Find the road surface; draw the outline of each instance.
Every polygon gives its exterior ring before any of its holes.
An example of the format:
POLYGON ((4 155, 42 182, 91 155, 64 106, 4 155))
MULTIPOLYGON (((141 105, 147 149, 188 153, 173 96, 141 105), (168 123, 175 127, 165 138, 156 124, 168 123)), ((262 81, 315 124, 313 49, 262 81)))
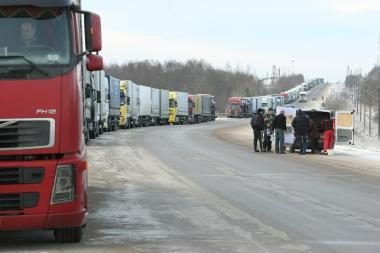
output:
POLYGON ((322 104, 323 102, 322 97, 326 98, 330 93, 335 84, 322 84, 314 87, 311 90, 307 91, 307 103, 300 103, 298 100, 291 104, 292 105, 298 108, 307 109, 322 109, 322 104))
MULTIPOLYGON (((215 122, 197 125, 144 128, 108 133, 91 143, 89 147, 90 216, 83 242, 79 244, 63 245, 54 243, 51 232, 20 232, 0 233, 1 251, 16 252, 176 252, 180 253, 195 252, 250 252, 356 252, 380 252, 380 201, 378 197, 380 192, 380 155, 369 151, 353 152, 350 147, 339 147, 333 156, 310 156, 302 157, 295 155, 254 154, 251 147, 252 135, 248 120, 220 119, 215 122)), ((309 97, 327 95, 331 87, 327 85, 313 88, 309 97)), ((314 100, 304 104, 294 104, 306 108, 319 108, 322 101, 314 100)))
POLYGON ((294 156, 267 154, 254 154, 251 148, 220 139, 216 132, 238 127, 247 122, 231 119, 222 119, 215 122, 198 125, 174 126, 134 129, 104 135, 89 145, 90 172, 90 213, 89 222, 83 242, 78 245, 56 245, 50 233, 30 232, 0 234, 3 251, 68 252, 202 252, 208 253, 255 252, 380 252, 380 178, 350 171, 337 165, 327 166, 307 159, 297 160, 294 156))

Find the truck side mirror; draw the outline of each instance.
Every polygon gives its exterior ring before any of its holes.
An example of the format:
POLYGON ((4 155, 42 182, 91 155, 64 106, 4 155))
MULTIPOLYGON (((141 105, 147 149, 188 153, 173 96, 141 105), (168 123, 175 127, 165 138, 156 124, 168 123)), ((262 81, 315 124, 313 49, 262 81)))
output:
POLYGON ((88 71, 98 71, 103 70, 103 60, 102 56, 92 54, 88 54, 90 55, 87 55, 87 61, 86 66, 88 71))
POLYGON ((85 29, 85 33, 86 51, 89 52, 97 52, 102 50, 102 39, 101 24, 101 20, 99 15, 87 12, 84 15, 85 29))
POLYGON ((127 105, 130 105, 130 97, 127 97, 127 105))

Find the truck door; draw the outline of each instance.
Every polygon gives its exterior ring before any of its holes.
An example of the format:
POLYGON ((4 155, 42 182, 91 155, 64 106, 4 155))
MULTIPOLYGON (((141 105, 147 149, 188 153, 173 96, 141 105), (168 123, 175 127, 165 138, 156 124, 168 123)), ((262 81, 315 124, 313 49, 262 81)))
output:
POLYGON ((337 111, 335 115, 335 143, 338 144, 349 144, 353 145, 354 143, 354 112, 350 111, 337 111))

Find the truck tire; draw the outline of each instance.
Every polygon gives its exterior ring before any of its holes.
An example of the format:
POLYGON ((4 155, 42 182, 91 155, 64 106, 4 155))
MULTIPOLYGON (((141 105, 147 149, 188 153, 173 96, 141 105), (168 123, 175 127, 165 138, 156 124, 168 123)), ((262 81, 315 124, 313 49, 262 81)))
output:
POLYGON ((111 130, 111 126, 112 128, 110 120, 108 118, 107 123, 107 127, 105 131, 108 132, 112 131, 111 130))
POLYGON ((62 243, 78 243, 81 241, 83 234, 83 228, 81 227, 76 227, 72 228, 67 228, 55 229, 54 232, 54 237, 57 242, 62 243))
POLYGON ((84 127, 83 134, 86 146, 88 144, 89 140, 89 132, 87 126, 85 129, 84 127))
POLYGON ((95 139, 96 137, 95 130, 90 130, 89 133, 89 138, 91 139, 95 139))
POLYGON ((290 153, 295 153, 295 149, 294 145, 292 145, 289 147, 290 153))
POLYGON ((95 136, 96 138, 99 137, 100 133, 100 130, 98 124, 95 129, 95 136))

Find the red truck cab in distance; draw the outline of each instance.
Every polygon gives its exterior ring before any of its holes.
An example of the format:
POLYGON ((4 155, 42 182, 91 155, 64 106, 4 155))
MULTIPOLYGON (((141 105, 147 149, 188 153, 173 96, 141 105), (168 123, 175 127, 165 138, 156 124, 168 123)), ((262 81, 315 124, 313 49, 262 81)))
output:
POLYGON ((83 99, 84 83, 86 71, 94 71, 103 69, 102 57, 96 54, 102 49, 100 16, 81 10, 80 0, 1 0, 0 5, 0 33, 7 36, 1 36, 0 43, 0 222, 0 231, 41 229, 53 230, 55 239, 60 242, 80 242, 82 235, 82 230, 86 223, 88 211, 87 206, 87 160, 83 132, 83 99))
POLYGON ((243 97, 230 97, 229 99, 228 97, 228 102, 226 110, 226 112, 225 112, 228 118, 244 118, 249 117, 248 109, 249 103, 247 99, 243 97))
POLYGON ((241 103, 242 97, 230 97, 229 99, 228 97, 228 102, 226 110, 226 114, 228 118, 236 118, 240 117, 241 113, 241 107, 242 101, 241 103))

